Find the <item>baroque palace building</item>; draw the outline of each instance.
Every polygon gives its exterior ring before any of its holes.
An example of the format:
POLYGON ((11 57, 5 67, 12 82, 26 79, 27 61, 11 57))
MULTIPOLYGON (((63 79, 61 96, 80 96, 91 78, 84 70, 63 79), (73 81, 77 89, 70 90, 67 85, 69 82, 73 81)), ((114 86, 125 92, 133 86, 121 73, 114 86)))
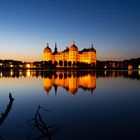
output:
POLYGON ((75 43, 74 41, 70 47, 66 47, 66 49, 60 52, 58 52, 56 42, 55 44, 55 48, 53 52, 52 52, 51 48, 50 48, 48 43, 43 52, 43 61, 52 61, 52 63, 55 63, 56 60, 59 64, 60 61, 64 63, 68 63, 70 62, 72 66, 78 62, 81 63, 85 63, 90 64, 94 66, 96 65, 96 51, 93 46, 93 43, 90 48, 84 48, 83 50, 79 51, 77 45, 76 47, 75 43))

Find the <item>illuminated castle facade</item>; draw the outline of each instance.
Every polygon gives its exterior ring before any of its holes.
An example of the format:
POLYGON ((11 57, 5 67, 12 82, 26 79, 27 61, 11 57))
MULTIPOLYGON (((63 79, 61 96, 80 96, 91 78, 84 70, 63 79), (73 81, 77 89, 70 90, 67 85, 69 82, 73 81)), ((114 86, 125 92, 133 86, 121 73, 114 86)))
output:
POLYGON ((77 62, 90 64, 94 66, 96 65, 96 51, 93 47, 93 45, 88 49, 84 48, 83 50, 79 51, 77 46, 76 46, 74 42, 73 42, 71 46, 68 49, 68 47, 64 50, 62 52, 58 52, 57 49, 57 47, 55 43, 55 48, 53 53, 51 49, 48 44, 47 42, 47 45, 43 52, 43 61, 52 61, 52 63, 55 63, 56 60, 58 64, 61 60, 61 62, 64 63, 70 62, 72 65, 72 66, 76 64, 77 62))

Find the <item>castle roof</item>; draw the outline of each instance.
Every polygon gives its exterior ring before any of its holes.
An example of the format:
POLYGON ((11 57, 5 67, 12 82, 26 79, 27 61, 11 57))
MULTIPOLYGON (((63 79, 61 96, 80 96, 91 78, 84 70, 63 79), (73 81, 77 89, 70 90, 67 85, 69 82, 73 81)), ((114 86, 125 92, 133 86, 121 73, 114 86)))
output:
POLYGON ((48 44, 47 42, 47 45, 45 49, 44 48, 44 53, 52 53, 51 47, 50 49, 48 44))
POLYGON ((92 47, 88 49, 84 48, 83 50, 79 51, 79 54, 81 54, 85 52, 95 52, 96 54, 96 50, 92 47))
POLYGON ((92 46, 90 50, 91 52, 95 52, 96 54, 96 51, 92 46))
POLYGON ((52 54, 55 55, 59 53, 59 52, 54 51, 52 54))
POLYGON ((76 46, 74 42, 73 43, 72 45, 71 45, 69 50, 72 51, 78 51, 78 47, 76 46))
POLYGON ((58 54, 57 46, 56 42, 55 45, 54 52, 51 54, 55 55, 58 54))
MULTIPOLYGON (((44 49, 44 53, 52 53, 54 55, 62 53, 68 53, 70 51, 78 51, 78 47, 74 44, 76 43, 74 41, 73 44, 69 47, 71 48, 66 47, 66 49, 61 52, 59 52, 58 53, 57 48, 55 45, 55 49, 53 53, 52 52, 51 48, 49 47, 48 42, 46 48, 44 49)), ((93 45, 92 43, 92 47, 87 49, 88 48, 85 48, 78 52, 80 54, 84 53, 85 52, 92 52, 96 53, 96 51, 93 46, 93 45)))
POLYGON ((84 49, 78 52, 81 54, 84 52, 89 52, 91 50, 89 49, 84 48, 84 49))
POLYGON ((69 52, 69 48, 67 46, 66 49, 61 52, 69 52))

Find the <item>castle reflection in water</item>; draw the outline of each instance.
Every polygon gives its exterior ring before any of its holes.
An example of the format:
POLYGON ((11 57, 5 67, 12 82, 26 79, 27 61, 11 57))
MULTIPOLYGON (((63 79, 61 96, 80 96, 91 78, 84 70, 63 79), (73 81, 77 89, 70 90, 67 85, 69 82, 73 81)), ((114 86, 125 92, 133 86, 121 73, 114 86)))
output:
POLYGON ((43 80, 43 84, 44 88, 47 92, 48 94, 50 90, 54 85, 55 91, 56 94, 57 92, 57 87, 62 87, 72 94, 74 95, 78 90, 79 88, 83 88, 82 89, 91 91, 92 94, 93 92, 93 91, 96 87, 96 74, 94 72, 90 73, 79 73, 74 71, 72 72, 57 72, 54 74, 52 74, 51 78, 49 77, 44 77, 43 80))
POLYGON ((29 70, 14 70, 0 71, 0 78, 13 78, 30 77, 28 78, 35 77, 41 77, 41 78, 43 81, 43 87, 47 94, 48 95, 50 94, 50 90, 54 87, 55 93, 56 95, 57 93, 58 86, 59 87, 66 89, 70 94, 75 95, 78 90, 79 89, 88 90, 92 94, 96 87, 96 78, 103 77, 107 78, 114 77, 120 77, 134 79, 140 80, 140 71, 41 71, 33 70, 27 69, 29 70))

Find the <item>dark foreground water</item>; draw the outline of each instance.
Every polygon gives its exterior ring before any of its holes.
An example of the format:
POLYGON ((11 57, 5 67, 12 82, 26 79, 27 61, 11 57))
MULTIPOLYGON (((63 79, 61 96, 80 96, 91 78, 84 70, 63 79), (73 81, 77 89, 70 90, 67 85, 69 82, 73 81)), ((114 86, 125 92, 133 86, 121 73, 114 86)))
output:
POLYGON ((0 113, 7 111, 7 105, 10 104, 9 97, 9 91, 15 99, 4 121, 0 120, 0 140, 33 140, 37 139, 42 140, 48 139, 49 140, 105 140, 124 139, 140 140, 140 71, 116 71, 107 72, 109 71, 95 72, 77 72, 73 71, 63 72, 52 72, 30 71, 31 70, 23 71, 11 71, 5 72, 0 72, 0 113), (40 104, 41 108, 38 108, 40 104))

